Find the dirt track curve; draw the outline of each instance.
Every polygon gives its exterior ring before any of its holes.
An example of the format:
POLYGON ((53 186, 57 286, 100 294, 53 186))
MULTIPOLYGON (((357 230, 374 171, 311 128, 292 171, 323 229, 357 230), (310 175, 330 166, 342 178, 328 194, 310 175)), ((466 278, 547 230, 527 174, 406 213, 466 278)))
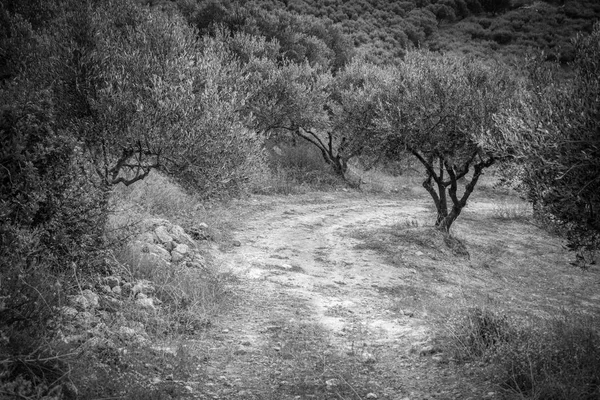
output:
POLYGON ((351 237, 356 230, 397 223, 409 219, 426 221, 432 217, 426 202, 412 199, 370 198, 333 193, 303 197, 277 198, 265 209, 250 213, 236 233, 234 245, 219 255, 223 270, 231 271, 235 281, 231 288, 235 302, 217 321, 208 338, 211 344, 203 373, 207 378, 202 385, 202 398, 227 399, 392 399, 396 400, 497 398, 494 390, 478 379, 466 380, 457 378, 452 367, 441 361, 442 357, 431 351, 431 331, 425 311, 417 309, 399 309, 395 299, 403 293, 390 294, 386 288, 405 287, 415 275, 415 270, 390 265, 372 250, 356 248, 360 241, 351 237))

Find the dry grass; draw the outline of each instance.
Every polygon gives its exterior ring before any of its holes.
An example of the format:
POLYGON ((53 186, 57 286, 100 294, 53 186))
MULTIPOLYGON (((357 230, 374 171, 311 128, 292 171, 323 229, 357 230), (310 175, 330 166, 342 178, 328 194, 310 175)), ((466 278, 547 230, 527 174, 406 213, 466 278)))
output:
POLYGON ((493 384, 501 387, 507 398, 534 399, 595 399, 600 397, 600 379, 598 375, 600 355, 600 300, 595 290, 600 271, 596 268, 583 272, 568 265, 573 255, 565 251, 559 239, 529 223, 531 208, 500 189, 497 193, 491 184, 483 190, 475 193, 468 207, 453 226, 452 235, 466 245, 471 258, 460 257, 452 253, 434 230, 414 221, 427 221, 428 215, 423 211, 389 226, 373 230, 356 230, 352 236, 362 241, 356 247, 378 252, 392 265, 396 266, 407 287, 398 290, 397 307, 424 311, 439 333, 435 341, 445 349, 444 357, 459 363, 483 363, 482 371, 493 384))
POLYGON ((270 378, 278 385, 265 390, 269 399, 295 398, 359 400, 365 398, 370 392, 375 391, 373 378, 375 373, 376 358, 367 351, 368 333, 358 320, 346 337, 345 352, 339 352, 331 342, 333 339, 330 332, 317 323, 281 321, 280 328, 272 331, 265 351, 271 360, 273 369, 278 373, 270 378))

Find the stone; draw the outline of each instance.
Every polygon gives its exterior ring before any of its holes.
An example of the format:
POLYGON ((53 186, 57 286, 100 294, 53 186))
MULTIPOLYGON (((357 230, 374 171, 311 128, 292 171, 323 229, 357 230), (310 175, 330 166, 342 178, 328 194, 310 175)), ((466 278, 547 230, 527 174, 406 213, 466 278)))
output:
POLYGON ((174 241, 166 243, 163 246, 166 251, 170 252, 175 248, 176 244, 176 242, 174 241))
POLYGON ((333 379, 326 380, 325 382, 328 387, 334 387, 339 386, 340 382, 338 379, 333 378, 333 379))
POLYGON ((361 356, 361 361, 366 364, 373 364, 377 362, 376 358, 373 354, 366 352, 361 356))
POLYGON ((184 255, 188 254, 190 251, 190 249, 188 245, 184 244, 179 244, 175 247, 174 251, 176 251, 184 255))
POLYGON ((203 222, 201 222, 196 225, 197 228, 203 230, 207 230, 209 226, 207 226, 209 225, 203 222))
POLYGON ((189 248, 190 247, 185 244, 179 244, 172 250, 171 255, 171 261, 174 262, 178 262, 184 259, 189 252, 189 248))
POLYGON ((138 297, 135 302, 140 308, 144 309, 153 310, 155 309, 154 302, 152 298, 147 297, 143 296, 145 297, 138 297))
POLYGON ((103 279, 104 283, 110 287, 111 289, 120 284, 121 280, 121 278, 117 276, 108 276, 103 279))
POLYGON ((170 254, 168 250, 167 250, 162 246, 155 244, 147 244, 143 247, 147 250, 143 252, 145 253, 154 254, 165 260, 169 260, 170 258, 170 254))
POLYGON ((236 247, 240 247, 242 245, 240 241, 238 240, 233 240, 232 243, 232 245, 236 247))
POLYGON ((115 295, 120 295, 122 294, 122 290, 121 286, 114 286, 112 289, 112 293, 117 294, 115 295))
POLYGON ((378 399, 378 398, 377 394, 373 393, 369 393, 366 395, 366 399, 378 399))
POLYGON ((166 227, 164 226, 159 226, 154 231, 159 241, 164 244, 171 242, 174 240, 172 236, 169 233, 166 227))
POLYGON ((183 228, 181 226, 177 225, 173 225, 170 231, 172 236, 176 242, 182 244, 186 244, 190 246, 195 246, 195 244, 191 236, 187 234, 183 228))
POLYGON ((131 290, 133 295, 137 295, 142 294, 146 295, 154 293, 155 289, 151 282, 146 280, 141 280, 136 283, 131 290))

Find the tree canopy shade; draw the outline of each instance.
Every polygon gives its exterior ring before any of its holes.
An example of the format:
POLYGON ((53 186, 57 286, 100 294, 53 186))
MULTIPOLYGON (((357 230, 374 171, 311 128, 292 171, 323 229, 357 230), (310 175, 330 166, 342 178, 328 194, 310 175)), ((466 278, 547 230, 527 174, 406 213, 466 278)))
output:
POLYGON ((483 137, 481 142, 488 148, 500 153, 509 158, 518 166, 519 178, 525 187, 527 198, 534 204, 536 211, 549 217, 552 222, 559 225, 573 248, 597 249, 600 243, 600 24, 596 24, 592 34, 578 37, 575 43, 576 55, 574 65, 575 77, 568 81, 558 77, 554 69, 537 61, 530 63, 528 68, 529 80, 523 94, 514 102, 513 107, 497 115, 496 119, 499 127, 499 135, 483 137))
POLYGON ((375 140, 376 149, 387 157, 392 159, 402 157, 404 152, 409 152, 425 166, 426 178, 422 185, 430 194, 436 206, 437 212, 436 227, 447 232, 460 214, 484 169, 492 165, 495 160, 494 153, 483 149, 477 142, 478 135, 485 134, 494 135, 498 128, 493 116, 504 109, 515 89, 507 69, 498 64, 490 64, 459 56, 440 56, 425 52, 410 52, 394 72, 394 76, 379 99, 376 134, 369 140, 375 140), (463 192, 459 195, 459 180, 464 178, 467 182, 463 192))

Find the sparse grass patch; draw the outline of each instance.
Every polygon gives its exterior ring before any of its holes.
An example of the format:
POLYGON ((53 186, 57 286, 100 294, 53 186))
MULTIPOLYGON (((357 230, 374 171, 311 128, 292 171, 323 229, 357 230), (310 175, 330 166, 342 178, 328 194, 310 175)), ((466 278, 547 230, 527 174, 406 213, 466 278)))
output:
POLYGON ((567 400, 578 399, 597 399, 600 395, 600 344, 599 317, 574 312, 564 313, 551 319, 534 318, 528 322, 508 317, 504 313, 484 308, 475 307, 466 309, 457 317, 450 320, 446 325, 447 343, 451 355, 458 361, 485 361, 491 368, 491 379, 509 393, 518 395, 522 398, 567 400))
POLYGON ((527 220, 532 217, 533 212, 530 204, 526 203, 520 203, 504 201, 503 202, 495 204, 492 213, 492 217, 496 219, 503 220, 527 220))
POLYGON ((330 342, 329 332, 317 323, 287 323, 280 329, 273 331, 270 346, 277 342, 273 355, 277 366, 277 374, 270 378, 279 383, 276 390, 270 393, 273 399, 286 398, 291 395, 303 398, 322 399, 363 399, 369 393, 375 390, 375 383, 373 379, 375 358, 364 351, 363 343, 366 334, 363 328, 358 327, 348 334, 348 350, 346 354, 339 354, 330 342))

